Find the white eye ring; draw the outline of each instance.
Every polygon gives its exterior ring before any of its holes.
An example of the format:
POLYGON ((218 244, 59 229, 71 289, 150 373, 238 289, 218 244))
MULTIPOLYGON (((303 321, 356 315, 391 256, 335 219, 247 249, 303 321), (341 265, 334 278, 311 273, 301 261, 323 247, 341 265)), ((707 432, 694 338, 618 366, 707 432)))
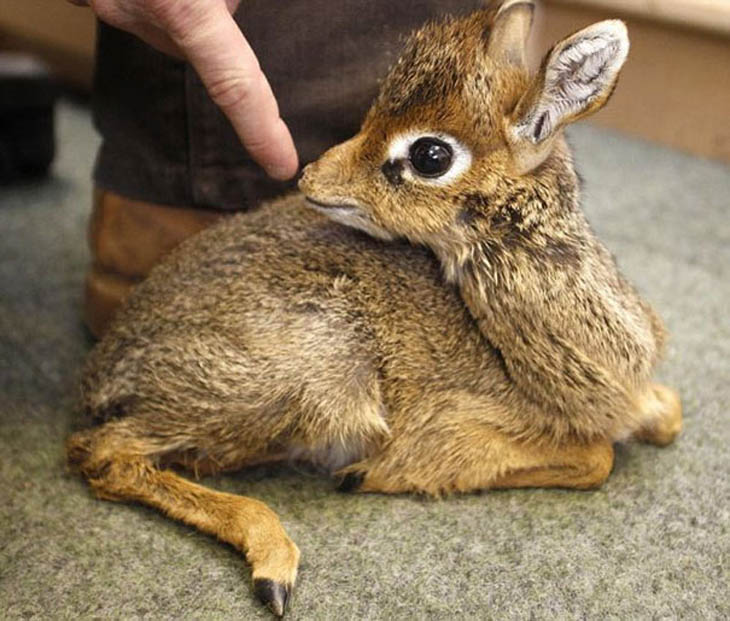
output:
POLYGON ((411 131, 397 136, 390 142, 387 153, 387 160, 404 162, 403 177, 409 181, 423 184, 444 186, 453 182, 471 167, 472 155, 468 148, 451 135, 439 132, 417 131, 411 131), (415 173, 409 161, 410 147, 421 138, 434 138, 444 142, 450 146, 453 152, 453 156, 451 166, 444 174, 437 177, 424 177, 415 173))

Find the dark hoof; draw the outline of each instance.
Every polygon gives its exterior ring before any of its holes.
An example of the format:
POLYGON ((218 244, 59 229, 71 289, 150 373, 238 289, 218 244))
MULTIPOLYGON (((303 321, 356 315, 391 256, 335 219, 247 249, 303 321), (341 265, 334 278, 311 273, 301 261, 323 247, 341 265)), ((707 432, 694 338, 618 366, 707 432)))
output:
POLYGON ((269 579, 256 579, 254 582, 254 591, 259 600, 264 604, 278 617, 282 617, 285 613, 291 592, 291 587, 274 581, 269 579))
POLYGON ((348 472, 344 477, 336 489, 340 492, 346 493, 356 491, 361 485, 364 479, 365 474, 361 472, 348 472))

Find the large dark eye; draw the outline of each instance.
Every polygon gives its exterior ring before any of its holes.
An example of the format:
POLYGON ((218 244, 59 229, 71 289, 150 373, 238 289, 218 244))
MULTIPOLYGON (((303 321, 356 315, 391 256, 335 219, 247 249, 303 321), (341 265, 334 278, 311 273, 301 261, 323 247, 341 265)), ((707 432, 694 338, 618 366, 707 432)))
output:
POLYGON ((417 140, 410 146, 409 155, 409 159, 411 164, 417 173, 425 177, 436 177, 445 173, 449 168, 451 164, 453 156, 453 151, 450 145, 443 141, 432 137, 425 137, 417 140))

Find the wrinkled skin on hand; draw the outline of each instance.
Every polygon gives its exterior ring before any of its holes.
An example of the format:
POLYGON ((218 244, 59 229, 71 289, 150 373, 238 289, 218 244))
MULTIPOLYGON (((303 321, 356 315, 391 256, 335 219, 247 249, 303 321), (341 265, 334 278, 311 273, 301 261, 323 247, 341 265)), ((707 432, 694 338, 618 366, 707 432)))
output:
POLYGON ((298 165, 297 155, 289 130, 281 118, 275 97, 253 51, 232 17, 241 0, 69 0, 76 4, 89 5, 100 20, 137 36, 160 51, 184 58, 193 65, 213 100, 227 116, 251 157, 261 165, 272 178, 285 179, 292 177, 296 172, 298 165))

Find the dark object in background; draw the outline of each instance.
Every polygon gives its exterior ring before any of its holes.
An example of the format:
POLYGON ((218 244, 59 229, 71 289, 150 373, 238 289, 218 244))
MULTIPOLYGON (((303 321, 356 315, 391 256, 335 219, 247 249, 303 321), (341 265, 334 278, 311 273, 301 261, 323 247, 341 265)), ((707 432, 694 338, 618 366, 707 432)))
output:
POLYGON ((47 172, 55 154, 54 123, 54 107, 57 91, 44 65, 28 55, 10 52, 0 52, 0 183, 5 184, 20 179, 42 175, 47 172))

